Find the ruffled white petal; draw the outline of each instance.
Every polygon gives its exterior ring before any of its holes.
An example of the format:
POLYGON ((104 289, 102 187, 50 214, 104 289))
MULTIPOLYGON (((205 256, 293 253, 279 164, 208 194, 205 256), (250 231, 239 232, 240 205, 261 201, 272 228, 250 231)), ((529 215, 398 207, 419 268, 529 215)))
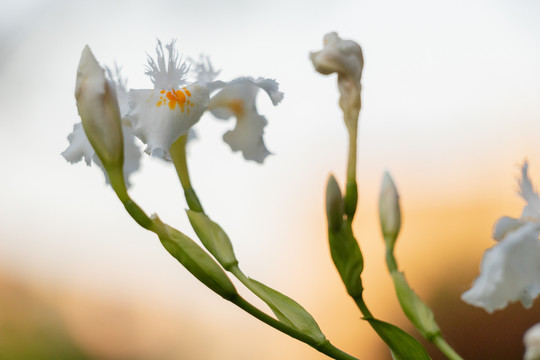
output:
POLYGON ((223 138, 233 151, 241 151, 245 159, 254 161, 260 163, 264 162, 265 159, 270 153, 264 144, 263 137, 264 128, 267 123, 266 118, 262 116, 253 111, 248 114, 237 118, 235 129, 224 134, 223 138))
POLYGON ((501 241, 509 232, 518 228, 523 224, 520 220, 506 216, 504 216, 499 219, 495 225, 493 233, 493 238, 497 241, 501 241))
POLYGON ((535 190, 533 185, 528 175, 528 163, 525 161, 522 167, 522 176, 519 182, 519 193, 522 198, 526 200, 527 204, 524 208, 521 217, 522 221, 526 219, 540 221, 540 198, 538 194, 535 190))
POLYGON ((63 152, 61 154, 69 163, 73 164, 78 162, 84 159, 86 165, 90 166, 95 153, 85 133, 81 122, 74 125, 73 130, 68 136, 69 145, 67 149, 63 152))
POLYGON ((148 146, 144 152, 170 160, 169 148, 180 136, 186 134, 193 125, 197 123, 209 104, 209 92, 204 82, 198 82, 178 89, 162 90, 158 89, 150 90, 130 90, 129 95, 130 113, 128 118, 132 125, 133 132, 148 146))
POLYGON ((259 89, 265 90, 270 97, 274 105, 280 102, 283 97, 283 93, 279 91, 278 83, 273 80, 260 78, 256 80, 246 77, 236 79, 228 83, 221 83, 221 90, 210 99, 209 109, 216 118, 223 119, 227 119, 232 116, 236 116, 237 120, 234 130, 227 132, 224 136, 224 141, 230 146, 233 151, 241 151, 246 160, 252 160, 261 164, 270 153, 264 143, 263 134, 267 121, 265 117, 258 114, 256 107, 256 97, 259 89))
POLYGON ((539 226, 534 223, 527 223, 517 229, 509 232, 504 239, 485 252, 481 265, 481 273, 475 281, 471 289, 462 295, 462 299, 470 304, 484 308, 488 312, 503 308, 509 303, 520 300, 525 308, 529 308, 540 292, 540 243, 538 239, 540 231, 539 226))
MULTIPOLYGON (((71 164, 84 160, 89 167, 93 162, 100 167, 104 174, 107 185, 110 183, 109 178, 102 163, 92 147, 85 133, 81 123, 74 124, 73 132, 68 135, 69 146, 61 155, 71 164)), ((129 177, 140 168, 140 163, 141 151, 135 142, 135 138, 130 127, 122 126, 124 149, 124 161, 123 170, 127 188, 131 186, 129 177)))

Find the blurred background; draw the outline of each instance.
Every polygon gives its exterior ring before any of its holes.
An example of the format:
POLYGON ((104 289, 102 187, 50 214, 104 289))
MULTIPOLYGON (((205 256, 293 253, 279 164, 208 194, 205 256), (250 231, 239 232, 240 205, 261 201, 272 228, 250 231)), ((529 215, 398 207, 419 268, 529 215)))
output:
MULTIPOLYGON (((519 216, 524 202, 516 196, 516 177, 524 159, 529 159, 532 179, 540 184, 540 3, 533 0, 456 2, 408 1, 167 1, 0 0, 0 130, 3 150, 0 154, 0 359, 260 359, 326 359, 316 351, 264 325, 210 292, 168 255, 156 238, 130 219, 96 167, 69 164, 59 155, 68 145, 66 137, 79 120, 73 96, 77 63, 86 43, 104 65, 120 64, 131 88, 150 88, 152 82, 143 74, 147 53, 153 54, 156 40, 177 39, 178 50, 186 57, 209 55, 224 81, 243 75, 276 78, 285 94, 284 102, 275 108, 263 94, 258 99, 259 112, 270 120, 264 137, 272 154, 262 166, 244 160, 221 141, 222 134, 233 127, 233 122, 220 122, 205 114, 196 127, 200 138, 189 146, 191 177, 206 210, 229 233, 244 272, 292 296, 312 313, 329 339, 337 346, 361 359, 390 359, 387 350, 365 322, 345 292, 328 254, 324 213, 324 188, 330 171, 344 184, 346 136, 338 106, 336 79, 315 74, 307 54, 322 47, 322 36, 331 30, 362 45, 365 59, 358 167, 360 199, 355 227, 365 259, 365 299, 376 316, 412 329, 400 310, 384 265, 384 251, 377 218, 377 198, 384 169, 391 171, 401 195, 404 222, 397 247, 398 262, 414 289, 431 305, 448 341, 467 359, 521 359, 523 332, 540 319, 540 305, 526 311, 517 303, 492 315, 462 303, 460 296, 476 278, 483 251, 494 244, 490 237, 494 221, 502 215, 519 216)), ((149 213, 156 212, 165 221, 193 236, 184 211, 186 206, 172 165, 146 157, 141 171, 133 177, 132 197, 149 213)), ((433 359, 443 357, 434 349, 433 359)))

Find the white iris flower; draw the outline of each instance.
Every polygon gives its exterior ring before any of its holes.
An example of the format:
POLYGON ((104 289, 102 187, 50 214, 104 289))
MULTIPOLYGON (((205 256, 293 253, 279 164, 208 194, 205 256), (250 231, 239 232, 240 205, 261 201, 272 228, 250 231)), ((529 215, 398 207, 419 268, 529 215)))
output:
POLYGON ((522 168, 522 176, 519 182, 519 194, 527 203, 523 210, 521 217, 517 219, 505 216, 499 219, 495 225, 493 237, 498 243, 486 251, 483 257, 481 265, 481 273, 475 281, 471 289, 462 294, 462 299, 468 303, 481 307, 490 313, 495 310, 504 308, 508 303, 520 300, 525 308, 531 308, 534 299, 540 294, 540 198, 533 186, 528 176, 528 165, 526 161, 522 168))
POLYGON ((159 40, 156 48, 157 56, 155 60, 149 56, 146 74, 150 77, 154 85, 154 89, 130 90, 129 95, 129 105, 130 109, 129 118, 134 132, 147 146, 145 152, 170 161, 169 148, 181 136, 188 133, 189 129, 198 122, 208 105, 209 99, 209 91, 206 82, 200 81, 193 83, 187 83, 186 77, 189 70, 188 66, 178 58, 173 41, 166 45, 168 55, 166 60, 161 42, 159 40))
MULTIPOLYGON (((135 138, 129 124, 125 118, 128 108, 126 82, 120 75, 120 71, 117 67, 113 73, 110 68, 105 68, 107 77, 104 77, 115 96, 123 123, 122 128, 124 152, 124 160, 123 169, 126 186, 130 186, 129 176, 139 169, 141 152, 135 142, 135 138)), ((90 166, 92 161, 102 169, 107 183, 109 183, 109 178, 101 161, 89 141, 81 122, 74 125, 73 130, 68 136, 69 146, 61 155, 70 163, 76 163, 84 159, 85 163, 90 166)), ((103 69, 100 71, 95 71, 96 77, 104 75, 103 69)), ((83 57, 88 53, 86 49, 83 53, 83 57)), ((88 79, 91 81, 98 81, 101 79, 88 79)))

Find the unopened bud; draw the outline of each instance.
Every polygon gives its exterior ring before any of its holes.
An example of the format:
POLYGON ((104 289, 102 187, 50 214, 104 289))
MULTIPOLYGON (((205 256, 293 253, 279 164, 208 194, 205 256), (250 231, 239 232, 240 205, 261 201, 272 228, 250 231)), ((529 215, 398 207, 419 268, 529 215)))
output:
POLYGON ((379 202, 380 222, 383 235, 385 239, 389 238, 394 242, 399 232, 401 224, 401 215, 399 203, 399 196, 395 185, 389 173, 385 172, 383 179, 379 202))
POLYGON ((121 118, 115 90, 109 83, 105 76, 105 71, 98 63, 88 46, 86 46, 82 53, 77 72, 75 95, 79 114, 86 134, 93 148, 107 170, 121 170, 123 165, 123 138, 121 124, 121 118))
POLYGON ((326 196, 326 208, 328 224, 329 229, 333 230, 337 230, 341 227, 343 222, 344 206, 343 198, 338 184, 336 180, 333 175, 330 176, 327 183, 326 196))
POLYGON ((361 78, 364 60, 361 48, 357 43, 351 40, 343 40, 334 31, 325 35, 323 40, 324 48, 319 51, 310 53, 310 58, 315 68, 319 73, 327 75, 333 73, 335 73, 352 78, 359 86, 361 78))

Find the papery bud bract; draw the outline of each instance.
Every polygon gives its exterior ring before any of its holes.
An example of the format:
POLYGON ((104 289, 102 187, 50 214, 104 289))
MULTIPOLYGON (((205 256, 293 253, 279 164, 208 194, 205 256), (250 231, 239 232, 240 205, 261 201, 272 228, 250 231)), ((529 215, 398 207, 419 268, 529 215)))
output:
POLYGON ((82 53, 77 72, 75 95, 79 114, 86 134, 93 148, 107 170, 112 169, 122 169, 123 163, 123 138, 120 112, 115 91, 105 77, 105 71, 98 63, 88 46, 86 46, 82 53))
POLYGON ((401 215, 399 201, 399 196, 395 185, 389 173, 386 171, 383 178, 379 202, 380 222, 383 235, 385 239, 389 238, 394 242, 400 230, 401 224, 401 215))
POLYGON ((524 344, 526 349, 524 356, 524 360, 540 360, 540 323, 538 323, 525 332, 523 339, 524 344))
POLYGON ((342 195, 338 184, 334 176, 330 175, 327 183, 326 194, 326 208, 328 224, 329 229, 334 230, 338 230, 342 225, 343 221, 344 207, 344 203, 342 195))

